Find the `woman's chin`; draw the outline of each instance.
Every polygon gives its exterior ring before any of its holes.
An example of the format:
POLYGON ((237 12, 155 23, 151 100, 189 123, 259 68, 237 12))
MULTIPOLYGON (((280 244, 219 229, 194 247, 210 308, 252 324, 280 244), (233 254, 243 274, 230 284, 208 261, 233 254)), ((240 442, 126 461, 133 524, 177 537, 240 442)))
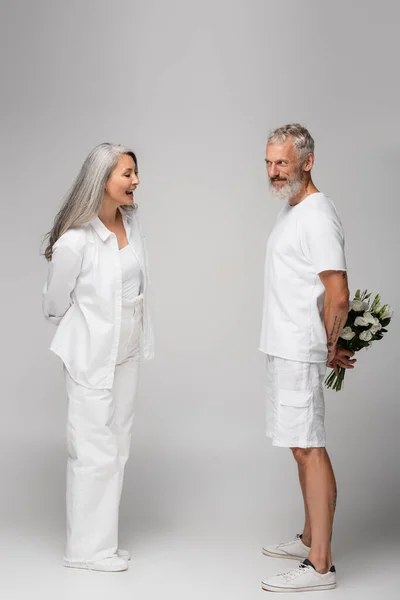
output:
POLYGON ((119 204, 122 206, 132 206, 134 203, 134 198, 132 197, 130 198, 123 199, 125 200, 119 204))

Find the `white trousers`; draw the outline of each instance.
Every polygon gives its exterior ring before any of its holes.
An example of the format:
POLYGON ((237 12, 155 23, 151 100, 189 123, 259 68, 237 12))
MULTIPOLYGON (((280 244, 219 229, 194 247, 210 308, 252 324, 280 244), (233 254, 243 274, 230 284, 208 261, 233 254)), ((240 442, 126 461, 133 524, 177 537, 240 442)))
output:
POLYGON ((67 442, 68 448, 67 479, 67 534, 65 559, 69 561, 94 561, 115 555, 118 548, 118 517, 125 465, 129 455, 134 411, 134 403, 139 377, 140 355, 140 342, 143 314, 143 297, 139 296, 130 303, 123 304, 120 339, 113 389, 91 389, 78 384, 73 380, 66 369, 64 370, 68 402, 67 442))

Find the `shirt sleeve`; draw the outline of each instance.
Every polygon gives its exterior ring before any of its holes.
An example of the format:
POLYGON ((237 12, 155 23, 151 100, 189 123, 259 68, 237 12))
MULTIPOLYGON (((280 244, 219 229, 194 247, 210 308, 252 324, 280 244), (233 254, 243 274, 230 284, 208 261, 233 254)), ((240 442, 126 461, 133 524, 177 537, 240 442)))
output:
POLYGON ((344 235, 342 226, 338 217, 319 211, 314 211, 308 215, 307 220, 302 229, 302 246, 304 254, 314 267, 317 274, 325 271, 332 270, 343 271, 347 271, 344 246, 344 235))
POLYGON ((81 270, 83 253, 78 249, 74 248, 67 244, 60 238, 53 248, 53 252, 52 259, 49 266, 48 278, 44 288, 42 302, 45 318, 57 326, 72 304, 71 294, 75 287, 77 279, 81 270))

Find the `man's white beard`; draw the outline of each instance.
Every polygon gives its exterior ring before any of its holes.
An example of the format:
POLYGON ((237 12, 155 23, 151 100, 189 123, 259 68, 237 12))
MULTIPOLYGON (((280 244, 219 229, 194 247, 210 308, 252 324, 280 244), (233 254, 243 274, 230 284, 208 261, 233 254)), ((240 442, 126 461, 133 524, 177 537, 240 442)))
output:
POLYGON ((299 194, 301 190, 302 183, 301 177, 291 181, 287 181, 285 185, 278 189, 270 180, 270 190, 274 197, 280 201, 285 202, 290 202, 290 200, 299 194))

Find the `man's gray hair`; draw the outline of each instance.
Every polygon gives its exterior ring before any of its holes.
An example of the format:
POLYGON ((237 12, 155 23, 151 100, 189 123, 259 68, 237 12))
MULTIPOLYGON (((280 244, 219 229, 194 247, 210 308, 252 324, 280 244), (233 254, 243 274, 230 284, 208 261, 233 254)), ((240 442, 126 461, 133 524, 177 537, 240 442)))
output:
POLYGON ((273 143, 284 143, 289 138, 291 138, 297 154, 299 161, 302 162, 306 159, 308 154, 314 153, 314 141, 311 135, 307 129, 298 123, 292 123, 280 127, 272 131, 269 135, 268 140, 268 144, 273 143))

